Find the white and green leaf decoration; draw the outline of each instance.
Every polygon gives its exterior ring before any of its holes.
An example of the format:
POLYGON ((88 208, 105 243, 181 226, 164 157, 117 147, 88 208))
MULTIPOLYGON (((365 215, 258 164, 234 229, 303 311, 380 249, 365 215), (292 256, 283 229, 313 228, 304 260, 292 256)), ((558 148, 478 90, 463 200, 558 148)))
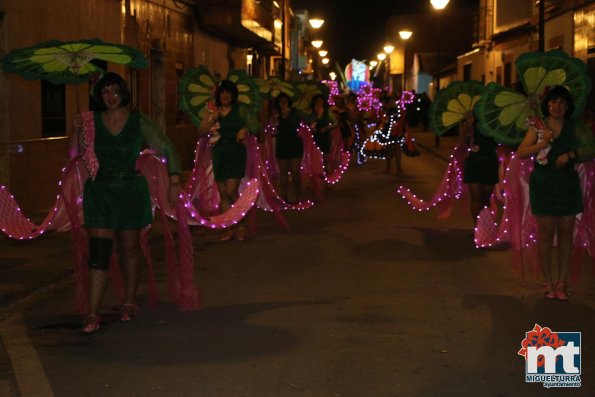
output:
POLYGON ((562 69, 556 69, 549 71, 542 67, 530 67, 523 74, 523 79, 526 83, 526 89, 528 93, 541 93, 545 88, 549 86, 562 85, 566 82, 567 78, 566 72, 562 69))
POLYGON ((18 74, 24 78, 31 80, 44 79, 55 84, 70 83, 81 83, 96 73, 104 73, 102 69, 92 63, 93 60, 102 60, 108 62, 126 65, 136 68, 147 68, 147 59, 141 52, 134 48, 119 44, 109 43, 96 39, 65 42, 54 40, 40 43, 35 46, 13 50, 2 59, 2 67, 6 72, 18 74))
POLYGON ((214 101, 214 95, 216 88, 216 82, 206 66, 202 65, 201 66, 187 70, 182 77, 178 86, 179 97, 180 99, 179 103, 180 109, 187 113, 193 123, 198 126, 200 125, 204 112, 202 111, 208 103, 214 101))
POLYGON ((292 98, 296 95, 296 91, 292 83, 285 81, 275 77, 273 77, 266 79, 256 79, 256 82, 259 88, 260 93, 270 98, 276 98, 280 93, 284 93, 288 95, 292 98))
POLYGON ((445 88, 439 91, 437 97, 432 103, 429 110, 429 118, 431 131, 440 137, 463 120, 467 114, 471 113, 478 102, 485 88, 481 82, 473 80, 468 81, 453 81, 445 88))
POLYGON ((234 83, 238 90, 238 103, 247 106, 252 112, 257 112, 261 104, 261 99, 258 86, 255 81, 242 70, 233 70, 228 73, 227 79, 234 83))
POLYGON ((190 99, 190 105, 192 106, 201 107, 208 102, 208 100, 212 98, 215 85, 215 82, 211 76, 207 74, 203 74, 198 77, 198 82, 190 82, 187 87, 188 92, 194 94, 190 99))
POLYGON ((473 111, 473 108, 480 98, 479 94, 474 96, 467 93, 461 93, 455 98, 448 101, 446 111, 442 113, 442 123, 444 127, 449 128, 463 120, 466 113, 473 111))
POLYGON ((494 104, 501 109, 498 119, 503 126, 508 126, 513 124, 520 129, 526 129, 526 118, 533 113, 531 106, 526 97, 522 94, 510 91, 504 91, 497 94, 494 98, 494 104))
POLYGON ((573 99, 575 110, 573 116, 577 116, 584 109, 587 97, 591 89, 591 80, 587 72, 585 63, 579 59, 571 57, 562 50, 553 50, 545 53, 535 52, 522 54, 515 62, 515 66, 518 73, 524 89, 522 93, 494 82, 488 84, 486 91, 478 103, 475 113, 479 121, 478 127, 483 134, 492 137, 501 144, 517 144, 521 142, 527 129, 526 121, 528 116, 541 116, 540 107, 544 92, 548 87, 563 86, 568 89, 573 99))

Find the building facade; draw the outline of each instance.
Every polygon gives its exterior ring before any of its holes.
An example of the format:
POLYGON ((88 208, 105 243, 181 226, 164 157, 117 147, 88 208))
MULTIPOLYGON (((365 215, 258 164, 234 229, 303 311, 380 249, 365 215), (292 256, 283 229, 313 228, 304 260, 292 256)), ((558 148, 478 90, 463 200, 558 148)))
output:
MULTIPOLYGON (((100 64, 102 68, 120 73, 130 85, 133 105, 162 127, 179 151, 184 169, 191 169, 196 139, 196 129, 179 109, 177 89, 179 80, 187 69, 205 64, 212 73, 225 77, 230 69, 246 69, 252 76, 267 77, 272 73, 278 73, 282 63, 290 67, 289 26, 290 4, 288 0, 209 0, 203 1, 171 0, 4 0, 0 3, 0 58, 14 49, 32 46, 50 40, 68 41, 97 38, 106 42, 124 44, 138 49, 146 55, 150 66, 145 70, 134 70, 111 64, 100 64)), ((8 187, 25 212, 43 212, 53 205, 62 168, 66 161, 69 136, 73 133, 72 121, 76 112, 90 109, 89 84, 67 85, 53 85, 43 81, 31 81, 2 72, 0 76, 0 184, 8 187)))
MULTIPOLYGON (((481 0, 474 38, 474 50, 458 56, 457 67, 457 80, 477 80, 484 83, 495 82, 510 87, 519 80, 514 65, 515 61, 522 53, 539 50, 539 15, 538 2, 520 2, 516 0, 481 0)), ((545 10, 543 24, 543 50, 560 49, 572 56, 583 60, 587 65, 591 78, 595 79, 595 3, 591 1, 550 0, 544 2, 545 10)))

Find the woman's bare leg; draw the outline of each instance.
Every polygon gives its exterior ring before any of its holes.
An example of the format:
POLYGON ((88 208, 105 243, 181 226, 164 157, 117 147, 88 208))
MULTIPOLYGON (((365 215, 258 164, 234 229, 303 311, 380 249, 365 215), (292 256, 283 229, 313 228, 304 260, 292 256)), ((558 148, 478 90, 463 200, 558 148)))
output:
POLYGON ((543 278, 545 283, 552 284, 551 260, 553 240, 556 230, 556 220, 554 217, 546 216, 535 216, 538 228, 538 257, 542 272, 543 278))
POLYGON ((572 252, 573 233, 574 231, 575 216, 557 217, 557 230, 558 252, 558 260, 559 266, 558 279, 558 283, 566 285, 568 277, 572 252))
POLYGON ((279 169, 280 173, 279 178, 279 185, 280 195, 283 200, 286 201, 288 200, 288 173, 290 169, 290 160, 286 159, 278 159, 279 169))
POLYGON ((289 171, 291 175, 292 179, 292 183, 294 190, 295 198, 296 202, 300 202, 301 200, 301 158, 294 158, 289 161, 289 171))
POLYGON ((128 231, 121 231, 117 233, 117 246, 119 258, 120 259, 125 283, 125 303, 136 304, 136 295, 140 272, 143 259, 141 246, 140 243, 140 230, 130 230, 128 231))

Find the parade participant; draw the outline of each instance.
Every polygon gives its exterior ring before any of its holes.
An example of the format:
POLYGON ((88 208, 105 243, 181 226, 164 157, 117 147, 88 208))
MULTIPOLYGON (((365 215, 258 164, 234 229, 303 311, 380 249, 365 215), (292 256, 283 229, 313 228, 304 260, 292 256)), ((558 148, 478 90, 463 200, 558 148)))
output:
POLYGON ((284 93, 280 93, 275 99, 274 105, 277 113, 276 117, 277 129, 275 148, 277 161, 279 166, 280 175, 279 180, 280 193, 283 200, 288 202, 288 182, 290 173, 294 192, 295 202, 301 202, 301 173, 300 166, 304 150, 302 141, 297 132, 303 117, 298 110, 292 107, 292 101, 288 94, 284 93))
POLYGON ((323 95, 318 94, 313 97, 311 103, 311 107, 312 115, 310 124, 313 130, 314 141, 323 154, 325 173, 329 176, 329 155, 331 151, 331 138, 330 131, 337 127, 336 119, 333 114, 329 110, 327 103, 323 95))
POLYGON ((494 186, 499 182, 499 162, 497 152, 497 143, 492 139, 480 133, 476 123, 476 120, 472 112, 468 112, 459 126, 459 133, 461 144, 465 145, 468 149, 468 154, 464 161, 463 168, 463 182, 466 184, 470 194, 470 208, 473 221, 476 222, 477 217, 482 209, 490 204, 490 200, 494 186))
POLYGON ((100 309, 108 278, 108 269, 112 255, 112 250, 115 243, 125 279, 125 302, 120 309, 120 320, 129 322, 137 313, 136 294, 142 257, 140 231, 152 222, 150 195, 147 180, 135 169, 143 144, 166 158, 169 175, 169 201, 173 205, 180 193, 179 177, 180 169, 180 160, 172 144, 148 118, 137 111, 131 111, 128 106, 131 95, 122 77, 112 72, 105 74, 93 88, 93 97, 102 110, 93 113, 94 140, 85 145, 82 116, 76 115, 74 122, 77 133, 73 135, 73 147, 78 147, 78 151, 86 152, 91 146, 98 165, 96 173, 86 180, 83 193, 83 205, 84 221, 89 241, 89 305, 82 329, 82 333, 89 334, 99 330, 101 322, 100 309))
MULTIPOLYGON (((209 116, 204 117, 198 131, 199 137, 203 137, 214 133, 218 134, 219 140, 213 141, 212 154, 213 172, 220 197, 220 211, 225 212, 238 200, 240 181, 245 176, 247 153, 246 148, 242 141, 250 132, 255 134, 259 131, 250 131, 248 126, 253 125, 249 111, 238 104, 238 88, 231 80, 222 80, 217 88, 215 95, 216 108, 211 110, 209 116)), ((222 236, 221 241, 229 241, 235 237, 240 241, 247 240, 247 231, 243 220, 235 227, 228 227, 226 233, 222 236)))
POLYGON ((569 91, 564 86, 554 86, 545 96, 541 105, 541 111, 544 117, 544 127, 541 131, 533 127, 528 130, 516 153, 521 158, 535 157, 534 169, 530 177, 529 188, 531 210, 537 221, 538 235, 538 257, 544 279, 543 286, 543 295, 549 299, 568 300, 568 276, 571 257, 575 216, 583 211, 582 193, 578 174, 574 167, 577 155, 578 140, 574 131, 575 121, 571 118, 574 108, 573 100, 569 91), (555 235, 557 237, 558 255, 558 280, 554 283, 552 273, 552 250, 555 235))
POLYGON ((396 104, 393 97, 386 93, 381 97, 382 109, 382 137, 385 137, 384 154, 386 165, 384 173, 389 174, 391 173, 393 158, 395 159, 396 173, 399 176, 402 172, 402 155, 400 145, 404 134, 406 121, 404 117, 399 118, 396 104))

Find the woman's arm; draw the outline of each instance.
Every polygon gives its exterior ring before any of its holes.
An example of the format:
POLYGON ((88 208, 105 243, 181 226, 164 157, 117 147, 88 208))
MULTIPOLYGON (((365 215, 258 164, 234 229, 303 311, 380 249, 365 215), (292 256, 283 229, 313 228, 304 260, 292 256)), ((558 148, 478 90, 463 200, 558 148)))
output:
POLYGON ((179 156, 174 146, 167 136, 162 132, 160 128, 153 123, 148 117, 143 114, 140 114, 140 122, 141 134, 143 138, 143 141, 148 148, 154 151, 161 156, 165 157, 167 161, 168 173, 171 175, 179 175, 181 171, 181 165, 179 156))
POLYGON ((198 137, 201 138, 207 136, 215 125, 219 117, 219 112, 211 112, 205 109, 205 114, 198 129, 198 137))
POLYGON ((83 131, 83 124, 81 114, 76 114, 73 121, 74 126, 74 130, 69 140, 68 151, 68 159, 70 160, 79 155, 81 155, 84 150, 83 143, 82 135, 83 131))
POLYGON ((529 128, 517 150, 516 154, 519 158, 524 159, 528 158, 536 154, 541 150, 547 147, 550 143, 553 136, 553 132, 547 129, 543 134, 542 140, 538 142, 538 137, 537 133, 534 128, 529 128))
POLYGON ((168 201, 171 206, 175 206, 181 190, 179 176, 181 172, 181 164, 179 156, 174 146, 167 136, 146 116, 141 113, 140 118, 141 135, 146 146, 160 155, 166 158, 169 177, 169 186, 168 201))
POLYGON ((471 123, 464 119, 459 125, 459 143, 462 145, 468 145, 469 141, 470 129, 472 125, 471 123))

